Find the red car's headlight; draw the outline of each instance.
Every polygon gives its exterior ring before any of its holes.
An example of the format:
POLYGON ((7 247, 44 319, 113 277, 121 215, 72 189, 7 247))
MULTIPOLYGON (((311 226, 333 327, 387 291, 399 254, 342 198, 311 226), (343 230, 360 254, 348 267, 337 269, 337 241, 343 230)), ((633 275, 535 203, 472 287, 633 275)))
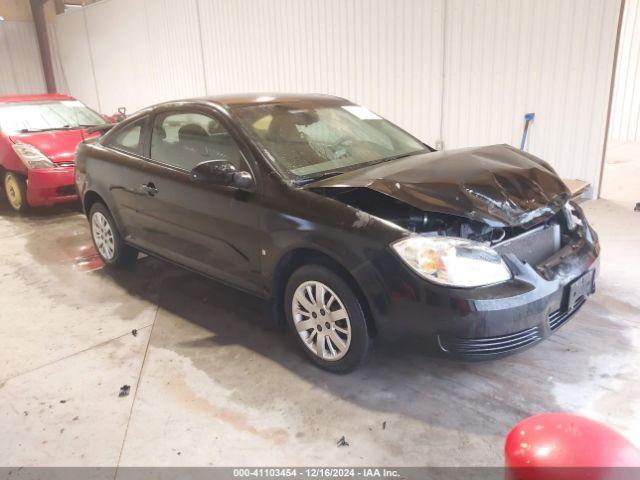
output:
POLYGON ((21 160, 27 167, 33 169, 50 168, 56 166, 51 160, 35 147, 29 144, 17 143, 12 145, 13 149, 21 160))

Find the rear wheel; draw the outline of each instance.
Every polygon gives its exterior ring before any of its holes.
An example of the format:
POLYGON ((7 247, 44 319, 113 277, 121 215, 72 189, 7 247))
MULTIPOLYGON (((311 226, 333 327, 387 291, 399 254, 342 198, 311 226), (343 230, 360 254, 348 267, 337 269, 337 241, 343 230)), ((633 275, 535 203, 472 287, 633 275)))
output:
POLYGON ((136 260, 138 252, 124 242, 110 213, 105 205, 101 203, 96 203, 91 207, 89 216, 92 239, 100 257, 107 265, 114 266, 121 266, 131 264, 136 260))
POLYGON ((326 267, 319 265, 306 265, 295 271, 289 279, 285 293, 285 307, 288 322, 304 351, 313 362, 322 368, 335 373, 347 373, 356 369, 365 359, 370 348, 371 341, 367 327, 364 312, 357 295, 342 277, 326 267))
POLYGON ((4 179, 4 189, 7 200, 9 204, 15 211, 22 212, 28 207, 26 189, 26 181, 24 177, 13 172, 5 172, 4 179))

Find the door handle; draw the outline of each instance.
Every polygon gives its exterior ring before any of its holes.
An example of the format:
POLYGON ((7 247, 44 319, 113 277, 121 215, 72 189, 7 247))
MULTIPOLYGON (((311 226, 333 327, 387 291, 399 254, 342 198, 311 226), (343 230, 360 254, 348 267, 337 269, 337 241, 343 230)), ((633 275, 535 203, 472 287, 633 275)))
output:
POLYGON ((153 182, 149 182, 149 183, 141 185, 140 188, 143 192, 146 192, 149 196, 153 196, 159 192, 158 187, 157 189, 155 185, 153 182))

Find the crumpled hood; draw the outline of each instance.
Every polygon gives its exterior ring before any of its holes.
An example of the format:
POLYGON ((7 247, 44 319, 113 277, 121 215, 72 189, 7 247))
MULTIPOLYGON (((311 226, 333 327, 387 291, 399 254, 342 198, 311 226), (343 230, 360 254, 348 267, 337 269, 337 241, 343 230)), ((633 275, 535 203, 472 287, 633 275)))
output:
POLYGON ((556 213, 570 197, 570 191, 549 165, 532 155, 507 145, 493 145, 416 155, 360 169, 306 185, 307 189, 366 187, 395 198, 422 210, 456 215, 483 222, 493 227, 518 226, 528 226, 544 221, 556 213))
POLYGON ((54 163, 74 162, 75 158, 75 154, 78 144, 89 136, 84 129, 71 129, 69 130, 61 130, 12 136, 11 139, 14 143, 23 143, 32 145, 38 149, 54 163))

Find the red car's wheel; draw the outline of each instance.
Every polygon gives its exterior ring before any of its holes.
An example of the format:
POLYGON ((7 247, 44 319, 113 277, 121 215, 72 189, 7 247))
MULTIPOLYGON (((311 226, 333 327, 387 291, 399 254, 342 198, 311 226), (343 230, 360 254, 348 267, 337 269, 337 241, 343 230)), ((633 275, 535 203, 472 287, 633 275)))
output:
POLYGON ((12 172, 6 172, 4 176, 4 188, 6 197, 11 207, 16 211, 24 211, 27 207, 26 182, 24 177, 12 172))

